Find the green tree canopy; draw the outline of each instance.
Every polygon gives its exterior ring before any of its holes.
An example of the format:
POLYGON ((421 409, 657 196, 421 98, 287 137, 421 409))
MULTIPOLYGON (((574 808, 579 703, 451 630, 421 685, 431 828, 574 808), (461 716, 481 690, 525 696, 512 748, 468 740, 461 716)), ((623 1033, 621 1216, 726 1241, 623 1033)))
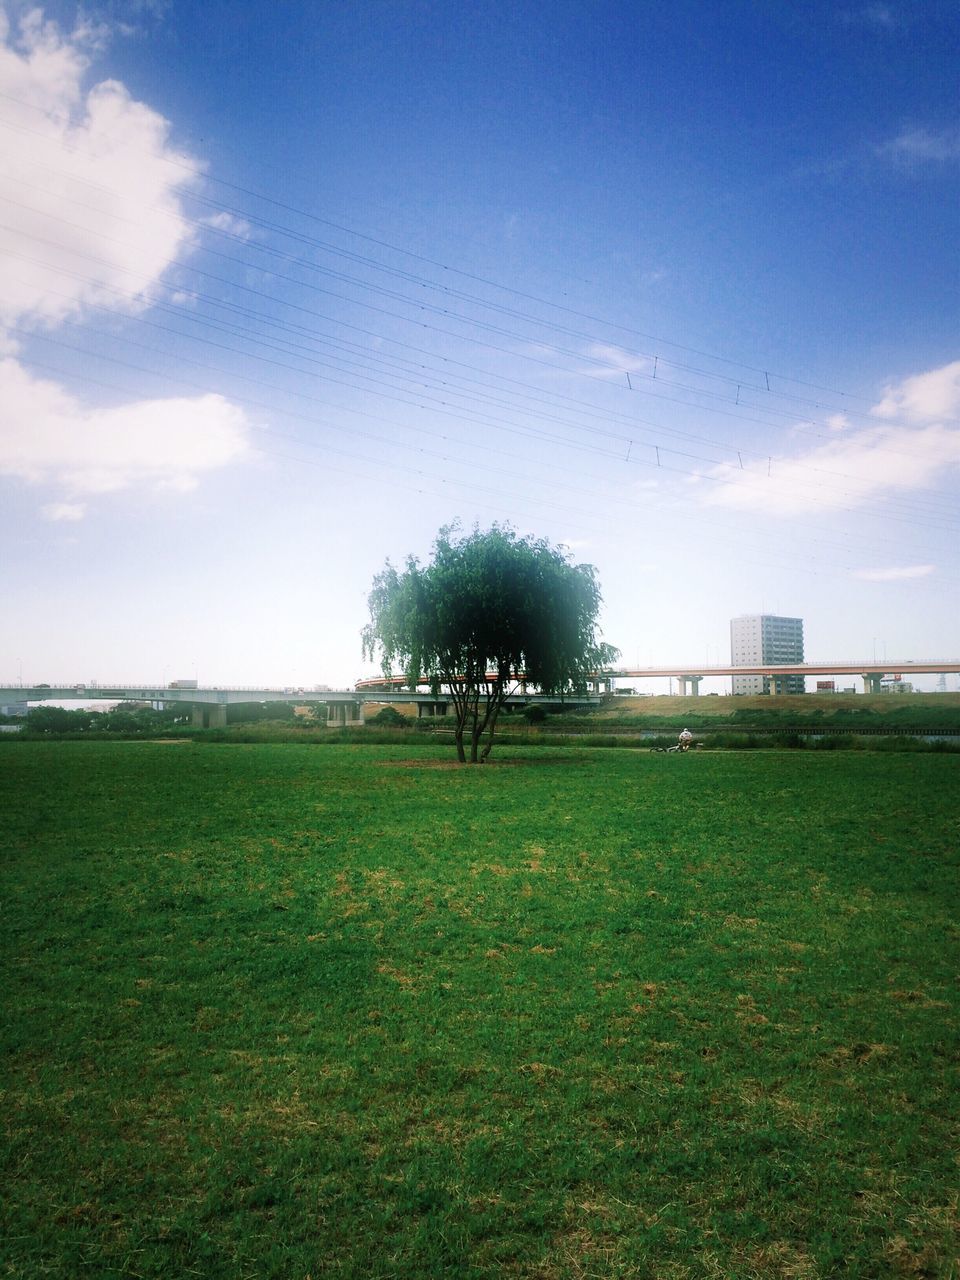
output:
POLYGON ((601 598, 594 566, 572 563, 565 551, 542 539, 521 538, 508 526, 494 525, 490 530, 461 535, 456 525, 441 528, 434 544, 432 561, 424 566, 410 556, 402 572, 389 563, 375 579, 369 597, 370 621, 363 631, 363 651, 371 660, 379 653, 386 676, 399 664, 411 687, 428 680, 435 694, 449 694, 456 713, 455 733, 459 760, 467 760, 465 739, 469 729, 471 763, 489 756, 498 717, 506 697, 521 679, 550 694, 583 692, 588 677, 613 661, 618 652, 597 639, 597 619, 601 598))

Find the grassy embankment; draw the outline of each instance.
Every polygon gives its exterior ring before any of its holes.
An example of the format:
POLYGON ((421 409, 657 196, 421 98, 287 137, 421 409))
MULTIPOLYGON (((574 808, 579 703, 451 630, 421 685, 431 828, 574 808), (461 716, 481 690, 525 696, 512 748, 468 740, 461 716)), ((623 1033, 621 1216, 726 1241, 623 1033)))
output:
POLYGON ((838 728, 867 731, 877 728, 960 729, 960 693, 897 695, 797 695, 734 697, 697 697, 658 696, 646 698, 616 697, 597 710, 559 719, 571 722, 652 729, 671 728, 689 724, 691 728, 715 729, 719 727, 744 728, 801 729, 838 728))
POLYGON ((16 742, 3 748, 0 794, 4 853, 2 1274, 11 1277, 402 1277, 647 1277, 675 1280, 956 1276, 957 827, 958 761, 950 756, 727 754, 669 757, 626 751, 500 750, 493 768, 450 769, 448 751, 392 748, 16 742))
MULTIPOLYGON (((857 696, 829 695, 732 697, 614 697, 596 709, 548 715, 544 721, 531 728, 521 714, 505 712, 499 720, 498 735, 513 742, 580 740, 586 746, 619 746, 632 735, 659 735, 648 745, 673 743, 681 726, 699 732, 706 747, 806 747, 914 750, 935 745, 906 737, 886 741, 877 735, 946 735, 938 748, 960 749, 960 737, 952 744, 951 736, 960 734, 960 694, 921 694, 857 696), (827 739, 817 744, 813 735, 827 739)), ((412 721, 416 717, 416 706, 398 704, 394 707, 412 721)), ((446 721, 439 719, 433 726, 441 732, 446 721)), ((376 707, 369 707, 368 720, 376 713, 376 707)))

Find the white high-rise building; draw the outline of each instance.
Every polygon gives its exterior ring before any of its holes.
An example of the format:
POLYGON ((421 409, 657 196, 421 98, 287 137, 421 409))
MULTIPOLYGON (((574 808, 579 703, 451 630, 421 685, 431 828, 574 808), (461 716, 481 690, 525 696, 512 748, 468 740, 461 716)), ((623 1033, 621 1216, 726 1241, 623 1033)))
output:
MULTIPOLYGON (((802 619, 772 615, 748 615, 731 620, 731 666, 745 666, 759 664, 788 665, 802 663, 804 659, 802 619)), ((737 694, 762 694, 771 692, 771 677, 752 674, 732 677, 732 693, 737 694)), ((778 679, 779 689, 785 693, 805 693, 805 680, 803 676, 789 676, 778 679)))

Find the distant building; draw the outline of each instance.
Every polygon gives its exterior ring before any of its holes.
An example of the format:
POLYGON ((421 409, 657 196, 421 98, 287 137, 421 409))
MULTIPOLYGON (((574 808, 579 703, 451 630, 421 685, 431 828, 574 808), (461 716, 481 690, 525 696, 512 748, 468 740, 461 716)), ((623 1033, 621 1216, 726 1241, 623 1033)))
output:
POLYGON ((891 693, 906 694, 914 692, 914 687, 912 683, 908 681, 904 681, 901 675, 895 675, 891 677, 882 679, 880 685, 880 693, 891 693))
MULTIPOLYGON (((804 662, 803 631, 803 619, 771 615, 748 615, 731 620, 731 666, 767 665, 794 665, 804 662)), ((732 676, 732 694, 765 694, 771 692, 771 678, 764 675, 732 676)), ((805 693, 805 680, 804 676, 792 675, 780 678, 777 682, 779 690, 785 693, 805 693)))

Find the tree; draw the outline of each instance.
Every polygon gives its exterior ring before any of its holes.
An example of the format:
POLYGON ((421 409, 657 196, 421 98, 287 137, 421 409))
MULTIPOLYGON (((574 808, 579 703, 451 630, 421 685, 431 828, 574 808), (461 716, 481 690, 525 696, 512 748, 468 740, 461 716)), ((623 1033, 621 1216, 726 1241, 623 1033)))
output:
POLYGON ((28 730, 34 732, 52 733, 54 734, 83 731, 89 727, 96 714, 83 710, 71 710, 55 706, 42 705, 30 709, 26 718, 28 730))
POLYGON ((523 680, 552 695, 585 691, 587 677, 613 661, 618 651, 598 641, 596 631, 601 598, 594 566, 571 563, 566 552, 543 539, 519 538, 509 526, 495 525, 485 533, 476 528, 464 537, 455 524, 441 529, 434 543, 432 562, 425 566, 409 556, 401 573, 389 561, 375 579, 369 597, 370 621, 363 631, 363 654, 372 660, 379 651, 385 676, 398 662, 411 688, 428 681, 434 696, 449 696, 456 714, 455 735, 459 761, 467 761, 465 741, 469 735, 469 761, 483 763, 491 750, 498 717, 508 694, 523 680))

